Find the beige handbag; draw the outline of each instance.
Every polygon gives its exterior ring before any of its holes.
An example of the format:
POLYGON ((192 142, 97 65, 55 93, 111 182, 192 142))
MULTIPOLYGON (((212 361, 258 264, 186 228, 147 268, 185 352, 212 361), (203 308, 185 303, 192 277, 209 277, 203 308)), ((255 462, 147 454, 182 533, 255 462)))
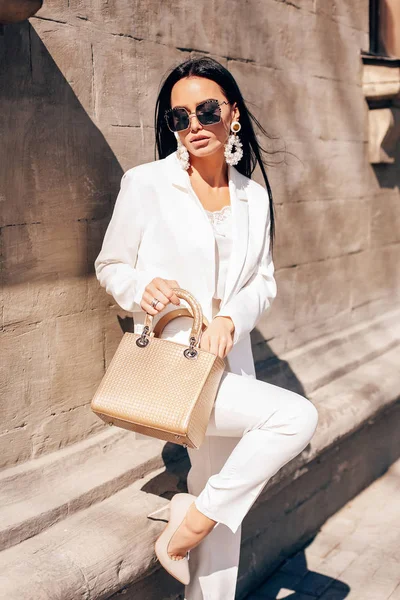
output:
POLYGON ((107 423, 187 447, 198 449, 203 442, 219 384, 225 367, 224 359, 199 347, 202 333, 208 323, 202 312, 201 306, 191 293, 181 288, 173 288, 177 296, 188 303, 191 310, 181 308, 169 312, 157 322, 156 328, 152 331, 153 316, 147 313, 142 334, 125 332, 104 376, 91 402, 91 409, 107 423), (192 316, 193 322, 188 345, 157 337, 168 322, 179 316, 192 316))

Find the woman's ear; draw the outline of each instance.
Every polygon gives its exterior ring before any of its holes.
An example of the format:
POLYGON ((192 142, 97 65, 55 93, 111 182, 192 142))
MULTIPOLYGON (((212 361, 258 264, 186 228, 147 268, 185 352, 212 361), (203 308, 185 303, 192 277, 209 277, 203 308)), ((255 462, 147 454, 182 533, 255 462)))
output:
POLYGON ((234 106, 234 109, 233 120, 238 120, 240 116, 240 112, 238 108, 236 101, 233 106, 234 106))

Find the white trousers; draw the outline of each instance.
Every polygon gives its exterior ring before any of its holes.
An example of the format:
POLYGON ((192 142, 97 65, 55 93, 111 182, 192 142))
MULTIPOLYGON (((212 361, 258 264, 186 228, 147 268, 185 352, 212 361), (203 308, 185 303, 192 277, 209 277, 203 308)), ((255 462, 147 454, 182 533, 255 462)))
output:
MULTIPOLYGON (((185 588, 184 600, 234 600, 236 587, 240 552, 242 521, 271 477, 283 466, 299 454, 307 446, 317 427, 318 413, 314 405, 302 395, 254 378, 224 371, 218 390, 203 444, 199 449, 187 448, 191 464, 187 481, 188 491, 197 496, 195 503, 199 511, 218 523, 210 533, 196 548, 191 550, 189 562, 191 581, 185 588)), ((185 344, 188 343, 192 318, 181 317, 171 321, 164 329, 160 337, 185 344)))

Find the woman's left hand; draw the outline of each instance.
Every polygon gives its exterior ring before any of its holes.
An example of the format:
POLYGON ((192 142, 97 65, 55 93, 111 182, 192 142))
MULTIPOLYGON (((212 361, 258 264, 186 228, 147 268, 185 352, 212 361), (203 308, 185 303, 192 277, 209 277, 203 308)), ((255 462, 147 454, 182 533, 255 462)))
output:
POLYGON ((210 352, 224 359, 233 347, 233 335, 235 327, 231 318, 229 317, 215 317, 211 322, 207 328, 202 334, 200 344, 200 348, 210 352))

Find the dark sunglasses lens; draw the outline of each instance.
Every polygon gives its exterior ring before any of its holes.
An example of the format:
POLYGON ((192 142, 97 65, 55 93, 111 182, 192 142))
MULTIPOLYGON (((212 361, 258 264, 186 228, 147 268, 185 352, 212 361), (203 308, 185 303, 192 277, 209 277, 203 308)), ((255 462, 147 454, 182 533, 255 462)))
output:
POLYGON ((217 101, 206 101, 197 107, 196 114, 198 119, 201 124, 205 125, 209 125, 214 124, 219 122, 221 117, 221 111, 217 101))
POLYGON ((167 113, 167 121, 169 126, 172 131, 178 131, 186 129, 189 125, 189 121, 188 114, 185 110, 180 108, 177 108, 167 113))

